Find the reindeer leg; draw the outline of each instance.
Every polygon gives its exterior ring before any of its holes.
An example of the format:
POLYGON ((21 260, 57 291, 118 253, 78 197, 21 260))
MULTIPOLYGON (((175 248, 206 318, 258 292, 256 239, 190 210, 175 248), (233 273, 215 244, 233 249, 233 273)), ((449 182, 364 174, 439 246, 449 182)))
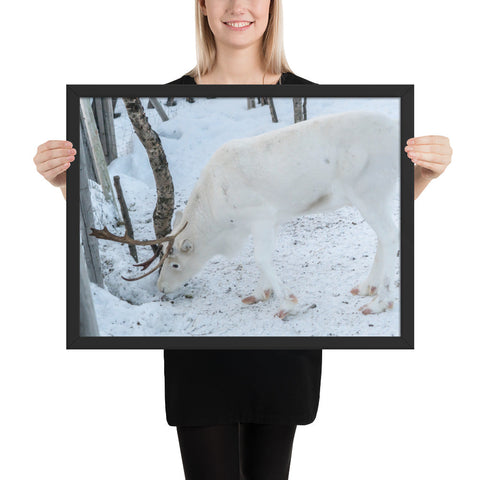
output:
POLYGON ((386 217, 383 219, 384 223, 381 228, 374 228, 378 236, 378 245, 381 246, 382 264, 382 276, 378 278, 378 287, 376 291, 377 295, 367 304, 362 306, 359 310, 364 314, 380 313, 392 308, 394 301, 394 286, 395 260, 398 247, 398 229, 391 218, 386 217))
POLYGON ((267 300, 271 297, 274 292, 273 284, 278 283, 278 279, 272 281, 272 274, 276 278, 273 267, 272 254, 274 242, 274 226, 266 224, 260 223, 252 229, 254 241, 254 249, 255 259, 260 271, 260 278, 253 295, 244 298, 242 302, 246 304, 253 304, 267 300), (267 232, 271 229, 271 234, 267 232))
POLYGON ((366 195, 361 197, 356 195, 353 201, 365 219, 377 234, 377 250, 373 266, 366 280, 353 290, 352 293, 367 295, 375 295, 370 303, 364 305, 359 309, 365 314, 380 313, 393 307, 394 293, 394 286, 395 260, 398 247, 399 237, 398 229, 392 218, 391 213, 390 203, 386 201, 366 195))
POLYGON ((351 291, 352 295, 367 296, 373 296, 377 294, 377 289, 380 282, 383 269, 383 260, 384 256, 383 245, 378 241, 376 255, 371 269, 368 277, 361 282, 355 287, 351 291))
POLYGON ((253 295, 247 297, 242 299, 243 304, 251 305, 259 302, 268 300, 273 294, 273 289, 262 271, 260 273, 260 279, 255 290, 253 295))
POLYGON ((242 302, 249 305, 268 300, 273 294, 273 289, 267 285, 269 285, 262 272, 261 273, 261 277, 254 292, 254 294, 243 299, 242 298, 242 302))
POLYGON ((261 274, 260 281, 255 291, 254 295, 243 300, 243 302, 249 304, 268 299, 273 292, 281 301, 281 309, 276 315, 283 319, 289 314, 293 314, 297 309, 297 299, 281 281, 276 274, 273 265, 273 252, 275 240, 275 229, 274 224, 262 222, 258 222, 252 227, 252 231, 254 239, 254 252, 256 262, 261 274))

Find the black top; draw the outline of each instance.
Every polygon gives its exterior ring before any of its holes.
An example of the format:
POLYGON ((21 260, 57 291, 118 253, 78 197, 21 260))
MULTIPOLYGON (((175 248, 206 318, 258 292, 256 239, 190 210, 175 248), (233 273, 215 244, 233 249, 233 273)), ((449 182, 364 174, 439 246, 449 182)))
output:
MULTIPOLYGON (((242 422, 247 423, 292 424, 309 424, 316 418, 319 400, 322 358, 322 350, 164 350, 165 392, 166 414, 168 424, 174 426, 195 426, 242 422)), ((284 73, 277 84, 310 84, 314 83, 290 73, 284 73)), ((185 75, 169 84, 195 84, 193 77, 185 75)))
MULTIPOLYGON (((312 82, 289 72, 285 73, 282 73, 281 77, 277 83, 277 85, 282 84, 314 84, 312 82)), ((188 75, 184 75, 176 80, 168 83, 169 84, 196 84, 193 77, 188 75)))

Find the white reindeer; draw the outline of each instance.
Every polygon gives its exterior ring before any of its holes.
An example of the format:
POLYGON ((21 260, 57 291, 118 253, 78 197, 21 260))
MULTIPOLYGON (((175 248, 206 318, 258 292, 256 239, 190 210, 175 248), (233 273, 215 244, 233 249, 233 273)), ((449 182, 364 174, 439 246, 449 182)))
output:
POLYGON ((365 296, 373 296, 372 300, 361 308, 363 314, 380 313, 393 306, 395 262, 399 240, 398 228, 392 218, 394 186, 399 179, 400 159, 399 124, 382 114, 367 112, 348 112, 314 118, 250 138, 231 140, 217 150, 202 171, 183 213, 177 210, 171 236, 151 243, 167 242, 157 285, 159 290, 166 293, 173 292, 194 276, 211 257, 219 253, 229 257, 236 254, 250 234, 253 234, 255 259, 260 271, 260 280, 254 294, 243 299, 246 305, 266 300, 273 294, 280 300, 280 308, 276 315, 283 318, 298 311, 297 297, 282 282, 275 272, 272 259, 276 226, 300 216, 333 210, 346 205, 355 206, 376 233, 378 239, 376 256, 369 275, 350 292, 365 296))

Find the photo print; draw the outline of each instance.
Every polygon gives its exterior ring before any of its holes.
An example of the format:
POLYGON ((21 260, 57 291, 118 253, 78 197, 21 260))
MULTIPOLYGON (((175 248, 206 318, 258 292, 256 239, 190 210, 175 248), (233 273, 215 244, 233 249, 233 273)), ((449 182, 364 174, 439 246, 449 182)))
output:
POLYGON ((346 86, 328 87, 305 85, 296 87, 227 86, 208 90, 199 86, 158 86, 142 93, 146 86, 109 86, 89 86, 69 86, 69 139, 78 138, 79 162, 68 174, 69 315, 68 320, 68 348, 413 348, 413 168, 403 152, 403 145, 413 134, 413 86, 346 86))

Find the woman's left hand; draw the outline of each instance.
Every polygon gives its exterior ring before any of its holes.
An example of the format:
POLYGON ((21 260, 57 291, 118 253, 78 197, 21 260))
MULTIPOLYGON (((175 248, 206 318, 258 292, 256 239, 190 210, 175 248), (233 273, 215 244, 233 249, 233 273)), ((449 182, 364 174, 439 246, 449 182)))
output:
POLYGON ((420 168, 422 177, 428 180, 436 178, 443 173, 447 166, 451 163, 451 159, 453 151, 448 138, 443 136, 432 136, 414 137, 408 140, 405 149, 409 158, 420 168))

